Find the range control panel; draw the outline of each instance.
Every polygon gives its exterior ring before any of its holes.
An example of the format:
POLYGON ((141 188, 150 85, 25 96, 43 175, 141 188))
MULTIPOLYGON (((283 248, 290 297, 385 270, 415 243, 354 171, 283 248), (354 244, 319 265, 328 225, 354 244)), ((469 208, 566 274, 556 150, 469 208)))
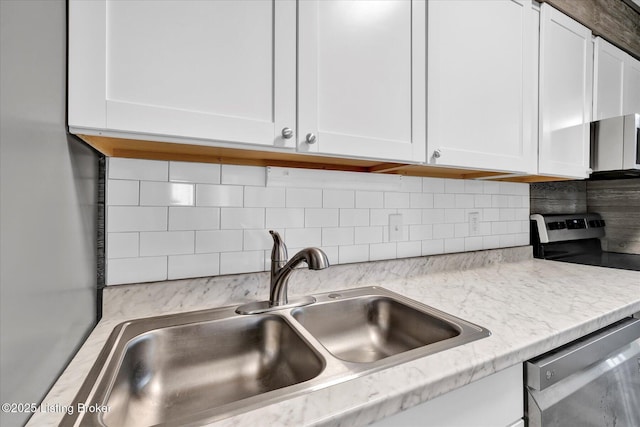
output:
POLYGON ((603 237, 605 233, 604 228, 606 224, 599 214, 595 213, 588 213, 586 214, 556 215, 550 215, 532 214, 530 218, 533 224, 537 229, 541 243, 545 243, 603 237))

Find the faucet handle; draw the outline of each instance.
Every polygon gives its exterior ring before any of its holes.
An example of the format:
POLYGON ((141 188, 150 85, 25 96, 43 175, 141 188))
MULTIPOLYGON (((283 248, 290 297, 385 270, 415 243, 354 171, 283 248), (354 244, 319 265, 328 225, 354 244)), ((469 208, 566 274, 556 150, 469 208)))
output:
POLYGON ((274 242, 272 250, 271 257, 272 262, 287 262, 288 258, 287 248, 283 240, 277 231, 269 230, 274 242))

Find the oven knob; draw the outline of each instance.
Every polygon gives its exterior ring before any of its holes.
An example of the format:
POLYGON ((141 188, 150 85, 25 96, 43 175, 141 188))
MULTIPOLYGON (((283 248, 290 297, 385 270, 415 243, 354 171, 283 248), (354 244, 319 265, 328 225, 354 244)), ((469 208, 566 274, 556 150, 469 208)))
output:
POLYGON ((546 373, 546 379, 549 380, 555 375, 555 371, 553 371, 547 370, 546 373))

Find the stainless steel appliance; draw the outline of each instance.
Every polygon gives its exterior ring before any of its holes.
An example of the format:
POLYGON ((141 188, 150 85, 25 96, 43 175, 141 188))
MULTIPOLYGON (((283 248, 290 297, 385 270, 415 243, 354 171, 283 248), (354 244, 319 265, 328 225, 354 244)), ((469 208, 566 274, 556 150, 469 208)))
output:
POLYGON ((529 427, 564 427, 569 426, 592 427, 640 427, 640 319, 626 318, 619 322, 526 363, 526 415, 529 427))
POLYGON ((605 234, 606 223, 598 213, 587 213, 586 214, 552 215, 531 214, 531 241, 534 251, 534 256, 538 258, 605 267, 640 271, 640 255, 603 251, 600 240, 605 234))
POLYGON ((631 114, 624 116, 616 117, 593 122, 591 128, 591 167, 593 171, 592 178, 617 178, 627 176, 640 176, 640 114, 631 114))

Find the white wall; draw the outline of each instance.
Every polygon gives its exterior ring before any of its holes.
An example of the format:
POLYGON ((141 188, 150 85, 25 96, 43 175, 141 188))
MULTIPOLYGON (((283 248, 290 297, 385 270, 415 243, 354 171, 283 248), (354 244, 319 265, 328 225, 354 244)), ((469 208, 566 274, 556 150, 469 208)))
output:
POLYGON ((316 170, 307 170, 110 158, 108 164, 107 199, 107 285, 261 271, 268 270, 272 242, 268 229, 278 229, 289 248, 289 256, 305 246, 318 246, 326 252, 332 264, 359 262, 524 245, 529 244, 529 184, 430 178, 316 170), (390 216, 402 214, 402 224, 397 239, 389 233, 390 216), (477 233, 472 232, 469 219, 472 212, 478 215, 477 233))
MULTIPOLYGON (((39 402, 62 370, 95 321, 96 266, 96 221, 97 155, 78 142, 68 141, 65 130, 66 4, 64 0, 1 0, 0 5, 0 91, 1 95, 0 186, 0 403, 39 402)), ((13 414, 1 412, 0 425, 6 427, 22 425, 28 417, 28 413, 13 414)))

